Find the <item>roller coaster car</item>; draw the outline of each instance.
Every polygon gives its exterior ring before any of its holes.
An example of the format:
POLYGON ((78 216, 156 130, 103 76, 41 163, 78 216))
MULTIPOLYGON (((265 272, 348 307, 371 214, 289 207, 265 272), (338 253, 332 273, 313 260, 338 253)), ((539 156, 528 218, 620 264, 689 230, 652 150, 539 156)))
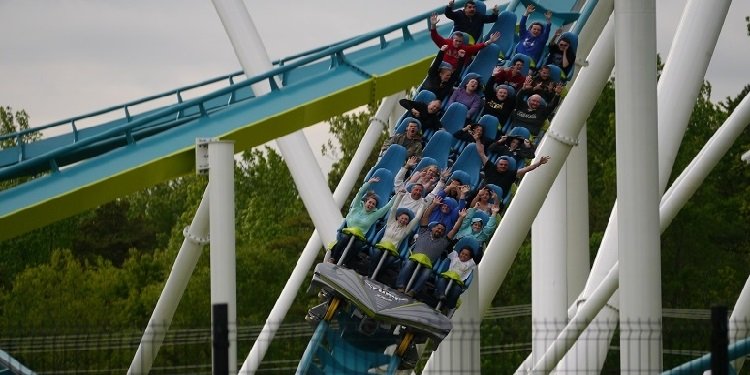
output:
POLYGON ((306 318, 319 323, 298 368, 297 374, 361 374, 378 367, 387 367, 386 373, 394 373, 398 369, 411 369, 419 358, 414 345, 432 339, 436 344, 442 341, 452 328, 451 320, 431 307, 370 278, 364 277, 353 270, 330 263, 321 263, 316 266, 310 288, 311 292, 319 291, 319 295, 328 301, 311 309, 306 318), (335 317, 338 324, 330 324, 335 317), (324 339, 329 345, 323 345, 324 339))

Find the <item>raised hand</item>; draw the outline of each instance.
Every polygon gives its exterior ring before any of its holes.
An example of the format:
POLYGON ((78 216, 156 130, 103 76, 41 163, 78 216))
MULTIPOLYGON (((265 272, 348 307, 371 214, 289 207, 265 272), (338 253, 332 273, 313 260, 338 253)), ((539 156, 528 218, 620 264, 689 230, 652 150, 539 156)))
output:
POLYGON ((545 164, 550 160, 550 156, 542 156, 539 161, 540 165, 545 164))
POLYGON ((552 22, 551 21, 552 15, 553 15, 552 11, 548 10, 549 11, 545 12, 545 15, 544 15, 547 22, 548 23, 552 22))
POLYGON ((407 159, 406 166, 409 170, 410 169, 417 165, 419 160, 420 159, 416 156, 412 156, 407 159))
POLYGON ((459 214, 459 217, 464 218, 466 217, 468 212, 466 208, 464 208, 460 210, 458 214, 459 214))
POLYGON ((448 5, 449 7, 453 7, 454 3, 454 0, 449 0, 448 5))
POLYGON ((376 183, 380 181, 380 178, 378 177, 373 177, 368 180, 368 183, 376 183))
POLYGON ((500 74, 502 70, 502 67, 500 66, 496 66, 493 68, 492 75, 493 76, 500 74))
POLYGON ((491 34, 488 40, 488 43, 493 43, 499 39, 501 35, 501 33, 499 32, 495 32, 491 34))
POLYGON ((457 52, 459 58, 461 58, 465 57, 466 53, 466 51, 462 49, 457 52))
POLYGON ((535 6, 531 4, 526 7, 526 11, 525 13, 527 16, 534 12, 535 10, 535 6))
POLYGON ((433 13, 430 17, 430 24, 431 28, 435 28, 439 21, 439 17, 437 13, 433 13))

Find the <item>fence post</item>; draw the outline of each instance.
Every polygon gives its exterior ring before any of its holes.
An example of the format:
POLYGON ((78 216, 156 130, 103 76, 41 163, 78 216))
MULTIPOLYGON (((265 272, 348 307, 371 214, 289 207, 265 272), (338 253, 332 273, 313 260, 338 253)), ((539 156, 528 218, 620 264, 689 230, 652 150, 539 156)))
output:
POLYGON ((726 306, 712 306, 711 311, 711 371, 712 375, 728 375, 729 371, 728 346, 728 318, 726 306))
POLYGON ((212 329, 213 343, 213 375, 229 375, 229 340, 228 317, 228 305, 224 303, 212 305, 213 325, 212 329))

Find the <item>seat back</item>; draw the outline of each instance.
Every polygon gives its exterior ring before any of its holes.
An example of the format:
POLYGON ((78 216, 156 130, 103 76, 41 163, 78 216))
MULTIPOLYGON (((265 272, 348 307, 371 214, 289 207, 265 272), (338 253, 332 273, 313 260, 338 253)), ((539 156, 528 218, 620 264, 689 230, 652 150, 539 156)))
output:
MULTIPOLYGON (((488 188, 498 196, 501 201, 502 199, 505 195, 502 188, 496 185, 492 184, 487 184, 486 187, 488 188)), ((498 203, 502 203, 500 202, 495 202, 498 203)))
POLYGON ((491 140, 496 138, 498 130, 499 121, 496 117, 489 115, 483 115, 478 122, 483 128, 483 132, 484 136, 483 137, 491 140))
POLYGON ((456 160, 453 166, 453 171, 463 171, 467 173, 470 179, 470 183, 468 183, 472 190, 477 188, 480 177, 480 173, 482 165, 482 160, 478 153, 475 142, 466 146, 456 160))
POLYGON ((508 137, 517 138, 519 138, 523 140, 528 140, 531 136, 530 132, 527 128, 520 126, 519 127, 515 127, 510 130, 507 134, 508 137))
MULTIPOLYGON (((497 58, 500 52, 500 47, 494 44, 490 44, 483 48, 475 57, 472 63, 468 66, 465 77, 470 74, 474 74, 478 75, 479 80, 482 86, 486 85, 488 80, 491 75, 493 70, 497 63, 497 58)), ((465 85, 466 81, 462 81, 462 86, 465 85)))
POLYGON ((461 103, 455 102, 450 104, 441 118, 440 122, 445 130, 451 135, 459 130, 464 126, 468 112, 468 108, 461 103))
POLYGON ((367 174, 364 180, 365 181, 369 180, 374 172, 381 168, 384 168, 388 170, 395 176, 400 168, 404 165, 407 155, 407 151, 405 147, 397 144, 393 144, 388 147, 383 155, 370 170, 367 174))
POLYGON ((553 82, 557 83, 561 82, 562 78, 562 70, 559 66, 549 64, 545 66, 550 70, 550 78, 553 82))
POLYGON ((394 181, 394 174, 389 170, 385 168, 379 168, 373 173, 372 177, 377 177, 381 180, 370 185, 370 189, 380 198, 377 205, 378 208, 383 207, 388 201, 393 191, 394 181))
POLYGON ((514 36, 516 33, 517 16, 512 12, 508 11, 503 11, 498 15, 498 19, 492 26, 487 34, 490 35, 495 32, 500 32, 500 38, 492 44, 496 45, 500 49, 497 58, 504 60, 510 55, 511 51, 515 44, 514 41, 514 36))
POLYGON ((481 245, 475 238, 471 237, 464 237, 459 239, 454 246, 453 251, 459 252, 465 247, 471 248, 474 255, 475 263, 477 259, 481 259, 482 254, 481 245))
POLYGON ((438 130, 431 138, 423 150, 422 159, 429 158, 434 160, 439 169, 444 170, 447 166, 448 160, 450 153, 450 148, 454 138, 451 133, 444 130, 438 130))
POLYGON ((428 90, 420 90, 414 98, 413 101, 418 101, 426 104, 436 99, 436 95, 430 91, 428 90))

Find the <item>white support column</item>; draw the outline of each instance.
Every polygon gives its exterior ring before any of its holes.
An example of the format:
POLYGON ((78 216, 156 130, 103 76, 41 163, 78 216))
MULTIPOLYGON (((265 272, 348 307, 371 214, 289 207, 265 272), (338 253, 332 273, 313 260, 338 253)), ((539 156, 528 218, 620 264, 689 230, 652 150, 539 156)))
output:
POLYGON ((236 278, 235 231, 234 156, 234 141, 214 141, 208 143, 210 189, 209 194, 210 205, 209 209, 210 219, 210 267, 211 305, 223 304, 227 305, 229 329, 229 373, 235 373, 237 366, 236 278))
POLYGON ((537 155, 548 155, 552 157, 547 164, 525 176, 505 216, 488 245, 485 256, 479 266, 481 274, 479 289, 480 297, 480 311, 484 312, 489 308, 508 271, 523 240, 542 204, 543 199, 558 174, 597 98, 606 84, 614 64, 614 39, 612 27, 609 23, 602 32, 602 36, 594 47, 589 57, 591 64, 582 70, 554 119, 543 143, 538 150, 537 155))
POLYGON ((537 217, 534 221, 532 227, 532 245, 531 268, 532 284, 532 363, 536 363, 539 357, 543 354, 567 323, 568 294, 567 289, 567 256, 568 230, 566 217, 567 213, 567 182, 566 163, 562 167, 547 195, 537 217))
POLYGON ((621 374, 661 373, 662 351, 661 308, 661 265, 659 221, 659 171, 651 166, 654 160, 658 160, 657 139, 657 118, 656 13, 654 0, 615 1, 615 49, 616 113, 617 195, 619 203, 618 218, 618 241, 620 272, 620 353, 621 374))
POLYGON ((573 148, 566 162, 567 215, 565 219, 567 226, 567 298, 566 311, 568 306, 575 301, 582 292, 590 269, 589 228, 588 179, 587 156, 587 143, 586 126, 584 126, 579 135, 577 147, 573 148))
POLYGON ((185 238, 175 260, 167 280, 142 337, 140 344, 127 372, 130 375, 148 374, 168 330, 177 307, 201 254, 201 250, 208 241, 209 231, 209 186, 205 191, 202 199, 190 226, 183 231, 185 238))
MULTIPOLYGON (((658 85, 659 108, 661 108, 658 119, 659 135, 660 185, 662 192, 667 180, 663 176, 668 176, 671 170, 671 163, 667 171, 660 168, 667 166, 662 160, 674 160, 674 153, 678 148, 705 74, 712 53, 728 10, 729 0, 710 2, 691 0, 687 5, 684 12, 658 85), (675 147, 667 147, 663 145, 668 139, 675 147), (705 52, 700 54, 694 54, 697 49, 705 52), (701 28, 693 27, 700 23, 701 28)), ((617 260, 617 202, 610 216, 610 220, 592 268, 582 299, 586 299, 600 283, 617 260)), ((605 352, 610 342, 603 339, 603 332, 600 328, 596 333, 584 333, 581 339, 600 346, 605 350, 597 350, 586 347, 585 343, 576 346, 569 355, 573 358, 583 358, 586 353, 605 352), (576 351, 580 347, 583 352, 576 351)), ((616 318, 616 310, 605 309, 596 320, 609 321, 616 318)), ((611 306, 619 307, 619 301, 614 297, 610 302, 611 306)), ((598 361, 600 370, 604 358, 598 361)), ((575 371, 566 367, 564 371, 575 371)))
MULTIPOLYGON (((279 297, 266 320, 265 324, 240 370, 239 374, 252 374, 256 372, 272 341, 294 300, 300 287, 308 280, 308 272, 317 259, 320 249, 323 244, 317 230, 315 230, 306 245, 293 271, 279 297)), ((368 157, 376 146, 383 130, 388 127, 388 118, 397 106, 398 100, 403 97, 401 93, 384 99, 372 120, 340 182, 332 196, 338 207, 342 206, 350 192, 357 182, 359 174, 365 164, 368 157)))
MULTIPOLYGON (((332 242, 335 238, 336 231, 343 218, 333 199, 329 188, 312 151, 301 130, 277 139, 277 143, 291 173, 301 198, 317 230, 325 243, 332 242)), ((243 2, 239 0, 212 0, 219 16, 232 43, 239 61, 246 75, 253 76, 271 70, 272 64, 262 41, 243 2)), ((270 87, 265 81, 251 86, 256 95, 262 95, 270 92, 270 87)))

